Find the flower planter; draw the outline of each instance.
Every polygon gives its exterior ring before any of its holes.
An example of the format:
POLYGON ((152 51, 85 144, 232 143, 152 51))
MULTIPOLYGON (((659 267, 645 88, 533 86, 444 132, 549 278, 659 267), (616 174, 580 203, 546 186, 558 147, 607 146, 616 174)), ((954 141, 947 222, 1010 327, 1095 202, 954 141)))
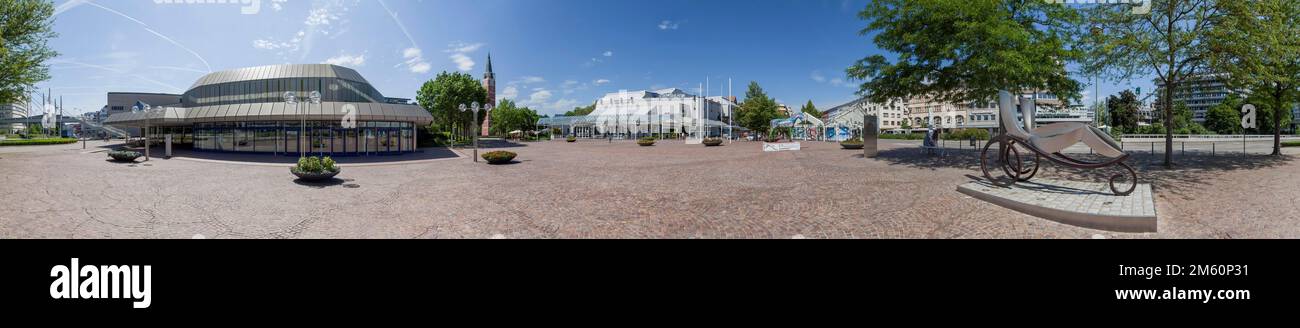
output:
POLYGON ((842 149, 851 150, 859 150, 864 148, 864 144, 862 143, 842 143, 840 144, 842 148, 842 149))
POLYGON ((576 138, 570 138, 565 140, 567 141, 565 142, 572 143, 573 143, 577 141, 576 138))
POLYGON ((656 141, 650 141, 640 140, 642 141, 637 141, 637 144, 640 146, 645 147, 654 146, 655 142, 656 141))
POLYGON ((488 164, 494 165, 507 164, 512 162, 516 157, 518 155, 512 152, 504 151, 495 151, 482 154, 481 157, 488 162, 488 164))
POLYGON ((722 145, 723 141, 722 139, 706 139, 701 143, 707 147, 711 147, 718 146, 722 145))
POLYGON ((335 171, 326 171, 318 173, 309 172, 305 172, 299 171, 295 169, 291 169, 291 173, 298 177, 299 180, 310 182, 315 182, 324 181, 332 179, 341 172, 341 168, 335 171))

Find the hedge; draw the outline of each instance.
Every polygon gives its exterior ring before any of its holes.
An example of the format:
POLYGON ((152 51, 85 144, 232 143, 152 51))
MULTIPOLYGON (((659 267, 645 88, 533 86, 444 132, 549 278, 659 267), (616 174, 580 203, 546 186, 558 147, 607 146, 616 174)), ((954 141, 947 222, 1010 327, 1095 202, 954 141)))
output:
POLYGON ((78 140, 74 138, 49 138, 45 139, 28 139, 6 140, 0 141, 0 146, 16 146, 39 145, 45 145, 68 144, 77 142, 78 140))

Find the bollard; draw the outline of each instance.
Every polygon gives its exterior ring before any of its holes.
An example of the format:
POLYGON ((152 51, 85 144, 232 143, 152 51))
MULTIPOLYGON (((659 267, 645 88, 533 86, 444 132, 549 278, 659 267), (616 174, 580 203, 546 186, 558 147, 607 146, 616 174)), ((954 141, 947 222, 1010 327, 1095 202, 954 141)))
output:
POLYGON ((1216 148, 1217 144, 1216 143, 1212 143, 1212 156, 1215 156, 1216 154, 1216 148))

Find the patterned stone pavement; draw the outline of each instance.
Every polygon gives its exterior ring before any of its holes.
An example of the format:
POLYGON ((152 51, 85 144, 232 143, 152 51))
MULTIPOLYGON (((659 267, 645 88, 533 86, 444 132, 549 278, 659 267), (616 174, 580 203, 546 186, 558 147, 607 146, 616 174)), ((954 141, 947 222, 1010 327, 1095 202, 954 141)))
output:
MULTIPOLYGON (((1137 161, 1144 183, 1152 184, 1160 217, 1158 233, 1126 234, 1081 228, 1032 217, 965 196, 954 189, 980 175, 973 151, 953 151, 942 157, 921 155, 915 142, 882 141, 880 157, 864 160, 858 152, 840 150, 837 144, 808 142, 800 152, 763 153, 759 143, 742 142, 713 148, 665 141, 654 147, 638 147, 632 142, 583 141, 577 143, 545 142, 502 146, 521 154, 516 165, 492 166, 461 159, 402 165, 346 168, 336 183, 316 185, 297 183, 285 168, 157 159, 145 166, 108 163, 103 153, 88 153, 70 145, 11 151, 0 148, 0 237, 9 238, 271 238, 793 238, 1300 238, 1300 202, 1296 202, 1300 165, 1290 157, 1182 157, 1173 171, 1137 161)), ((1103 182, 1100 177, 1046 165, 1040 178, 1103 182)))

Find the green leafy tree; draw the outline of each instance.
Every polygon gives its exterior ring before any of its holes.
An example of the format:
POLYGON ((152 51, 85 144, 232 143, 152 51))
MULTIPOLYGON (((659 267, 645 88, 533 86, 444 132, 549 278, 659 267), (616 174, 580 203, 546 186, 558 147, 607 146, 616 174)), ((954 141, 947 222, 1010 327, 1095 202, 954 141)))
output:
POLYGON ((801 109, 800 111, 803 113, 809 114, 810 116, 819 118, 820 119, 823 113, 817 109, 810 99, 801 109))
POLYGON ((541 117, 535 111, 525 107, 518 107, 514 101, 507 99, 501 101, 497 107, 491 113, 492 120, 491 133, 498 135, 507 135, 513 131, 530 131, 535 129, 537 121, 541 117))
MULTIPOLYGON (((1115 80, 1128 80, 1136 76, 1146 76, 1154 71, 1158 84, 1164 85, 1162 99, 1172 99, 1173 92, 1189 79, 1206 68, 1210 54, 1205 41, 1214 25, 1222 16, 1216 0, 1150 0, 1151 12, 1147 14, 1134 14, 1131 6, 1113 5, 1091 6, 1089 32, 1085 34, 1083 46, 1088 53, 1082 65, 1085 73, 1115 80)), ((1173 165, 1173 136, 1176 120, 1164 120, 1166 140, 1164 164, 1167 168, 1173 165)), ((1174 103, 1161 100, 1160 105, 1164 118, 1174 116, 1174 103)))
POLYGON ((738 122, 740 126, 755 132, 769 130, 771 126, 771 120, 778 118, 780 114, 777 109, 777 105, 774 99, 768 96, 757 82, 751 81, 746 92, 744 101, 738 111, 738 122))
POLYGON ((1281 156, 1281 130, 1289 119, 1291 106, 1300 96, 1300 0, 1252 0, 1248 1, 1221 1, 1219 5, 1225 14, 1210 33, 1210 47, 1213 51, 1213 65, 1215 69, 1229 74, 1228 85, 1237 90, 1251 89, 1252 94, 1266 101, 1268 106, 1256 105, 1261 115, 1267 118, 1258 120, 1275 136, 1273 155, 1281 156))
POLYGON ((1236 94, 1231 94, 1221 103, 1209 109, 1206 114, 1205 123, 1206 128, 1219 134, 1238 134, 1242 132, 1241 123, 1241 114, 1240 109, 1244 104, 1243 100, 1236 94))
POLYGON ((1120 94, 1107 97, 1106 102, 1107 115, 1109 119, 1108 125, 1128 131, 1136 129, 1139 118, 1139 111, 1141 104, 1135 93, 1129 90, 1124 90, 1120 94))
POLYGON ((49 79, 49 69, 45 62, 59 55, 47 45, 48 41, 58 35, 53 30, 53 18, 54 6, 51 1, 35 0, 2 0, 0 4, 0 103, 13 103, 25 101, 28 94, 36 83, 49 79))
POLYGON ((457 72, 449 73, 444 71, 436 76, 434 80, 425 82, 417 92, 416 100, 419 105, 429 111, 439 125, 450 127, 457 126, 467 135, 472 132, 473 124, 481 125, 486 115, 480 110, 477 122, 472 123, 474 114, 472 111, 461 112, 458 108, 461 104, 469 105, 474 102, 485 103, 487 92, 475 78, 467 74, 457 72))
POLYGON ((596 104, 594 103, 590 105, 583 107, 576 107, 572 110, 564 113, 563 116, 583 116, 588 115, 593 112, 596 108, 596 104))
POLYGON ((873 55, 859 60, 845 71, 852 80, 864 81, 858 93, 877 103, 923 95, 935 97, 938 101, 962 102, 985 101, 995 98, 999 90, 1018 92, 1037 90, 1051 92, 1066 100, 1079 99, 1080 84, 1069 76, 1066 65, 1081 55, 1073 45, 1077 37, 1074 25, 1082 19, 1079 13, 1070 7, 1041 1, 1009 0, 969 1, 920 0, 883 0, 871 2, 858 16, 869 23, 860 33, 864 35, 874 35, 873 42, 878 48, 898 55, 894 61, 883 55, 873 55))
POLYGON ((909 119, 905 119, 900 123, 900 128, 904 130, 908 130, 912 129, 910 121, 912 121, 909 119))

